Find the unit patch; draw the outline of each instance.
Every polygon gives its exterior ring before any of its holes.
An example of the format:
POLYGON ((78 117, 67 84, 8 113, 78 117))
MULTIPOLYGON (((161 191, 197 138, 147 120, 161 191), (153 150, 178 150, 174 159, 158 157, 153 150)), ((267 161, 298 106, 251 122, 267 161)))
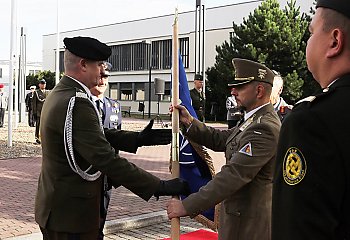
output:
POLYGON ((301 182, 304 177, 306 173, 307 167, 305 159, 303 155, 300 150, 294 147, 292 147, 288 149, 284 158, 283 165, 283 177, 285 182, 289 185, 295 185, 301 182))
POLYGON ((239 150, 239 153, 246 154, 244 155, 252 156, 252 147, 250 142, 248 143, 239 150))

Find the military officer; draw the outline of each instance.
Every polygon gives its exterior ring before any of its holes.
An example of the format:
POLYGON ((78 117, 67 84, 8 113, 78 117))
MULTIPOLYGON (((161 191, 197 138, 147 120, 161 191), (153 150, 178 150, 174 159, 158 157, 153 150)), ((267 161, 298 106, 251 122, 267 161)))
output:
POLYGON ((28 124, 30 127, 34 127, 35 125, 35 120, 33 114, 32 103, 35 92, 36 86, 32 85, 34 86, 30 86, 30 91, 26 96, 25 101, 28 114, 28 124))
POLYGON ((348 108, 350 104, 350 6, 348 0, 318 0, 316 4, 316 11, 309 28, 311 34, 307 44, 306 57, 308 68, 323 90, 316 94, 300 101, 294 107, 292 111, 282 124, 281 133, 277 151, 276 170, 273 191, 273 211, 272 240, 308 240, 312 239, 323 240, 350 240, 350 166, 349 155, 350 143, 349 139, 350 125, 350 112, 348 108))
POLYGON ((187 194, 187 184, 179 179, 164 181, 153 175, 139 168, 118 155, 111 146, 115 148, 131 152, 135 152, 139 146, 157 144, 166 144, 170 142, 171 134, 168 129, 155 130, 148 126, 142 132, 133 132, 114 129, 103 129, 102 120, 95 105, 91 99, 90 89, 99 84, 100 78, 104 68, 104 62, 111 54, 111 49, 106 45, 93 38, 85 37, 64 38, 65 49, 64 58, 65 75, 55 87, 46 100, 42 110, 40 128, 42 135, 42 163, 35 203, 35 220, 39 224, 44 240, 53 239, 73 239, 96 240, 98 236, 100 217, 100 209, 103 174, 108 176, 114 186, 122 185, 146 201, 152 196, 187 194))
POLYGON ((33 116, 35 120, 35 137, 36 143, 40 144, 41 140, 40 139, 40 121, 42 108, 47 96, 49 93, 49 91, 45 89, 46 87, 46 81, 47 80, 43 79, 39 81, 39 89, 37 89, 34 93, 34 95, 32 101, 32 106, 33 116))
MULTIPOLYGON (((110 63, 106 62, 103 64, 105 65, 104 70, 101 75, 100 81, 98 85, 90 89, 92 95, 92 99, 96 104, 96 106, 99 111, 102 121, 104 128, 112 129, 114 128, 121 129, 122 115, 120 110, 120 104, 116 101, 108 97, 104 96, 108 84, 108 80, 112 66, 110 63)), ((112 191, 111 189, 112 187, 108 179, 105 175, 102 184, 101 199, 100 212, 101 210, 100 220, 99 239, 103 240, 104 236, 103 231, 107 215, 110 200, 112 191)))
POLYGON ((4 86, 5 88, 4 84, 0 84, 0 127, 3 127, 4 121, 5 112, 7 108, 8 98, 7 94, 4 91, 4 86))
POLYGON ((198 120, 203 121, 205 113, 205 97, 203 93, 203 76, 199 74, 195 74, 194 81, 194 88, 190 90, 190 94, 192 101, 192 105, 196 113, 198 120))
POLYGON ((274 78, 272 92, 270 98, 271 103, 273 104, 275 110, 280 118, 281 122, 283 121, 286 116, 290 113, 293 107, 292 105, 287 104, 285 100, 281 96, 283 89, 283 80, 281 76, 278 72, 274 71, 275 76, 274 78))
POLYGON ((225 152, 226 164, 216 176, 196 193, 190 195, 182 201, 173 199, 168 203, 167 213, 170 218, 188 215, 192 217, 221 202, 219 225, 218 231, 220 240, 244 239, 255 240, 269 240, 271 236, 271 206, 273 169, 280 127, 280 121, 269 100, 274 76, 273 72, 264 65, 244 59, 233 59, 233 64, 235 68, 235 81, 230 85, 235 88, 233 93, 239 106, 245 108, 245 114, 242 123, 228 130, 220 130, 209 127, 192 117, 183 106, 175 106, 180 111, 180 121, 186 128, 185 135, 191 140, 214 150, 225 152))

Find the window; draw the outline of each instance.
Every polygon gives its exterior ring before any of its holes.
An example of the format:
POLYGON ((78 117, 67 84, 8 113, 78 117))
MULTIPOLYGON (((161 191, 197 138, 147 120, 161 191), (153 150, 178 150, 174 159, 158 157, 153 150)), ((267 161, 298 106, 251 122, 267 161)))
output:
POLYGON ((0 78, 2 78, 2 68, 0 68, 0 78))
POLYGON ((165 82, 165 89, 162 101, 170 101, 171 99, 171 82, 165 82))
POLYGON ((109 84, 110 92, 110 98, 117 100, 120 100, 119 91, 118 83, 111 83, 109 84))
POLYGON ((40 70, 35 70, 35 75, 39 74, 40 72, 40 70))
POLYGON ((59 56, 59 69, 60 73, 64 72, 65 71, 64 66, 64 51, 60 51, 59 56))
POLYGON ((133 100, 132 97, 132 83, 120 83, 120 88, 121 96, 120 100, 133 100))
POLYGON ((138 101, 143 100, 145 100, 145 83, 135 83, 135 97, 134 99, 138 101))
POLYGON ((29 74, 32 75, 34 75, 34 70, 29 70, 29 74))

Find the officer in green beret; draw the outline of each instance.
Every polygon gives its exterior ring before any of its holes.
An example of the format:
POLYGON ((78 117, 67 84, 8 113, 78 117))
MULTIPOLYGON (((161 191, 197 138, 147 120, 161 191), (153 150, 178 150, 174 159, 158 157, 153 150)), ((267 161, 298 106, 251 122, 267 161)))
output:
POLYGON ((316 11, 309 27, 311 35, 308 41, 306 51, 306 57, 308 68, 323 90, 298 102, 282 124, 280 139, 278 145, 276 171, 273 190, 272 226, 272 240, 279 240, 317 240, 350 240, 350 162, 349 155, 350 143, 349 139, 350 127, 350 96, 350 5, 348 0, 317 0, 316 11))
POLYGON ((39 224, 44 240, 61 239, 75 239, 94 240, 98 239, 100 216, 101 195, 104 175, 109 177, 114 187, 122 185, 146 201, 154 196, 187 194, 187 183, 179 179, 164 181, 153 175, 139 168, 118 155, 113 148, 135 153, 139 146, 162 144, 168 144, 171 139, 171 131, 166 129, 152 129, 152 125, 148 125, 143 131, 139 132, 122 131, 117 129, 104 129, 99 112, 91 97, 90 89, 99 84, 101 76, 104 72, 104 60, 108 59, 111 54, 111 49, 105 44, 93 38, 85 37, 64 38, 65 49, 64 57, 65 74, 47 98, 42 110, 40 128, 42 135, 42 163, 35 203, 35 220, 39 224))
POLYGON ((184 135, 195 142, 217 151, 225 152, 226 163, 215 177, 197 192, 190 195, 182 201, 173 199, 169 202, 167 211, 170 218, 188 215, 193 217, 221 202, 218 234, 220 240, 231 240, 235 239, 250 240, 271 240, 271 210, 272 188, 273 169, 280 127, 280 121, 270 101, 270 97, 274 75, 272 71, 263 64, 244 59, 233 59, 233 64, 235 68, 235 81, 229 85, 234 88, 233 93, 238 105, 245 109, 243 121, 229 130, 221 130, 209 127, 191 116, 184 106, 174 106, 179 109, 181 122, 186 128, 184 135))

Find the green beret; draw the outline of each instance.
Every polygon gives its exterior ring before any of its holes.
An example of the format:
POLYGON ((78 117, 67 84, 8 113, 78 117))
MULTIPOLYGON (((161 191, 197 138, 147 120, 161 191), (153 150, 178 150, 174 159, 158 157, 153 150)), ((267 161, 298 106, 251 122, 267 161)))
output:
POLYGON ((65 45, 66 49, 67 49, 73 54, 79 57, 90 60, 97 61, 103 61, 107 59, 108 59, 111 54, 111 50, 110 47, 103 43, 102 43, 96 39, 88 37, 83 37, 79 36, 77 37, 69 38, 65 37, 63 41, 65 45))
POLYGON ((350 7, 349 0, 317 0, 316 8, 321 7, 328 8, 336 11, 343 14, 344 15, 349 18, 350 18, 350 7))
POLYGON ((270 84, 273 85, 273 81, 275 74, 268 68, 264 65, 250 60, 237 58, 233 58, 232 62, 235 69, 235 80, 231 83, 227 85, 230 87, 241 85, 252 82, 253 81, 265 82, 270 84))

